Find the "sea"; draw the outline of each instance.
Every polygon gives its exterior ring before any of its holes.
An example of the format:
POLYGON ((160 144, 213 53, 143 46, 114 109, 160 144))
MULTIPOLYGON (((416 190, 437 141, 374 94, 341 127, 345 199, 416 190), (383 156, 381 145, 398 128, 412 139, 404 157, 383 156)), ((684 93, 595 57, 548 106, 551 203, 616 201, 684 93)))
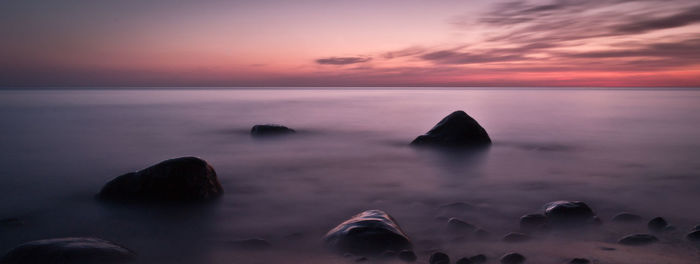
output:
MULTIPOLYGON (((338 224, 367 209, 381 209, 393 216, 413 242, 419 263, 427 263, 431 252, 444 251, 454 260, 483 253, 494 264, 503 253, 518 252, 527 257, 529 263, 566 263, 567 259, 579 257, 598 263, 621 264, 700 263, 700 246, 688 242, 684 236, 700 222, 700 89, 665 88, 611 89, 591 88, 255 88, 217 89, 213 88, 133 89, 107 88, 0 90, 0 255, 27 241, 61 237, 100 237, 136 251, 138 263, 355 263, 361 256, 336 255, 323 246, 323 235, 338 224), (221 198, 204 204, 169 205, 105 203, 94 197, 106 182, 120 175, 145 168, 164 160, 184 156, 197 156, 212 164, 225 191, 221 198), (543 212, 543 204, 558 200, 585 201, 604 223, 595 230, 543 233, 524 243, 506 243, 500 240, 506 233, 519 231, 519 218, 525 214, 543 212), (494 144, 478 151, 460 152, 410 147, 410 142, 457 109, 465 111, 485 128, 494 144), (638 247, 619 245, 616 240, 631 233, 648 233, 646 221, 661 216, 674 227, 658 236, 660 243, 638 247), (449 217, 456 217, 490 232, 487 238, 460 237, 444 228, 449 217), (269 138, 251 138, 250 128, 257 124, 282 124, 298 131, 293 135, 269 138), (642 215, 642 223, 614 224, 611 218, 622 211, 642 215), (237 241, 254 238, 264 239, 271 245, 264 249, 239 248, 237 241)), ((367 263, 402 263, 398 259, 369 258, 367 263)))

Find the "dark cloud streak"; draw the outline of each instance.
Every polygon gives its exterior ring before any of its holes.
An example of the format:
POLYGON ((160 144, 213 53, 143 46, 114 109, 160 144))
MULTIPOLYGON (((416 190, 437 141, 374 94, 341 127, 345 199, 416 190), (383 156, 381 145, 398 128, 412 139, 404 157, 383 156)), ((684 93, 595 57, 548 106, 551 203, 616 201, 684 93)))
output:
POLYGON ((367 62, 371 60, 371 58, 369 57, 330 57, 326 58, 321 58, 316 60, 317 65, 318 64, 325 65, 346 65, 367 62))

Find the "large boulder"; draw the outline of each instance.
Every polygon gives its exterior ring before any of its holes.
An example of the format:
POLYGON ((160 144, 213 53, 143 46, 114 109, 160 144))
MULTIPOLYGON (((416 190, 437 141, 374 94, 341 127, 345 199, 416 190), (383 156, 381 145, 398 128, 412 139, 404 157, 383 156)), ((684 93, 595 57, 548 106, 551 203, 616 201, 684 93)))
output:
POLYGON ((350 218, 328 232, 325 236, 325 242, 330 248, 342 253, 348 253, 361 255, 366 254, 376 255, 389 250, 394 251, 400 251, 406 249, 412 249, 412 244, 410 240, 391 216, 380 210, 367 210, 350 218))
POLYGON ((4 256, 0 261, 0 263, 7 264, 35 264, 39 263, 46 264, 108 264, 125 263, 134 260, 136 255, 133 251, 109 241, 96 238, 87 238, 80 237, 76 238, 60 238, 40 240, 28 242, 13 249, 4 256))
POLYGON ((411 145, 418 146, 460 147, 483 146, 490 144, 491 140, 484 128, 475 120, 464 112, 465 111, 456 111, 444 118, 429 131, 424 135, 419 136, 411 142, 411 145))
POLYGON ((265 124, 261 125, 256 125, 251 128, 251 135, 256 137, 261 136, 268 136, 283 135, 288 134, 295 133, 296 131, 285 126, 280 125, 276 124, 265 124))
POLYGON ((197 201, 210 199, 220 196, 223 192, 215 171, 206 161, 195 157, 183 157, 164 161, 140 171, 127 173, 112 180, 103 187, 99 194, 100 199, 127 201, 141 201, 145 200, 164 201, 197 201))
POLYGON ((554 201, 556 202, 551 202, 545 205, 545 215, 551 225, 555 227, 568 226, 581 226, 596 223, 597 217, 593 211, 586 203, 579 201, 554 201))

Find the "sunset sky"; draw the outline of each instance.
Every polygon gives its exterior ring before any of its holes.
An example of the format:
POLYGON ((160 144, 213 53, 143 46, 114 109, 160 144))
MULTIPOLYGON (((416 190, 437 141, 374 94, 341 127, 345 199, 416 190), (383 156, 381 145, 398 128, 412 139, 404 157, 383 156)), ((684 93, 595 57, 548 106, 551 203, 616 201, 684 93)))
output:
POLYGON ((342 1, 317 0, 275 1, 262 0, 224 1, 121 0, 117 1, 81 0, 44 1, 28 0, 0 0, 0 87, 36 86, 448 86, 667 86, 700 87, 700 3, 696 0, 615 0, 583 1, 575 0, 519 1, 447 0, 443 1, 413 0, 364 0, 342 1))

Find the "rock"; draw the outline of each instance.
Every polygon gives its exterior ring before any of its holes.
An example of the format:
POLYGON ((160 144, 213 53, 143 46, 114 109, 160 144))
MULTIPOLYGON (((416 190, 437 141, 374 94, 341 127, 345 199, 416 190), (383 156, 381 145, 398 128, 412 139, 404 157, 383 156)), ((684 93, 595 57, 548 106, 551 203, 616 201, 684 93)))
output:
POLYGON ((357 262, 364 262, 368 261, 368 258, 364 257, 360 257, 355 260, 357 262))
POLYGON ((624 245, 645 245, 653 243, 658 242, 658 240, 655 236, 648 234, 634 234, 623 237, 617 242, 624 245))
POLYGON ((648 222, 648 229, 652 232, 660 232, 664 230, 668 225, 667 221, 664 218, 660 217, 656 217, 648 222))
POLYGON ((676 229, 676 227, 671 225, 666 226, 663 230, 663 232, 668 232, 675 231, 676 229))
POLYGON ((696 242, 700 242, 700 230, 695 230, 686 235, 686 237, 689 241, 696 242))
POLYGON ((271 247, 271 244, 267 241, 263 239, 257 238, 252 238, 250 239, 245 239, 232 241, 231 243, 234 247, 242 249, 251 250, 262 250, 271 247))
POLYGON ((476 264, 485 263, 487 261, 487 257, 485 255, 481 254, 477 255, 476 255, 469 258, 472 263, 476 264))
POLYGON ((220 196, 223 192, 215 171, 206 161, 195 157, 183 157, 164 161, 142 170, 121 175, 107 183, 99 193, 99 197, 106 200, 137 201, 153 200, 158 201, 198 201, 211 199, 220 196))
POLYGON ((450 218, 447 223, 447 229, 452 232, 464 233, 465 232, 473 232, 476 228, 475 226, 459 219, 455 218, 450 218))
POLYGON ((513 232, 510 233, 503 237, 503 241, 506 242, 515 243, 524 242, 530 240, 531 238, 529 235, 521 233, 513 232))
POLYGON ((525 262, 526 258, 522 255, 518 253, 510 253, 501 257, 500 262, 503 264, 520 264, 525 262))
POLYGON ((490 232, 482 228, 477 228, 474 232, 475 237, 482 239, 487 238, 490 236, 490 232))
POLYGON ((330 248, 343 253, 347 252, 355 254, 380 254, 385 251, 389 250, 398 251, 413 248, 410 240, 391 216, 380 210, 367 210, 347 220, 331 230, 326 234, 324 240, 326 244, 330 248))
POLYGON ((693 230, 700 230, 700 225, 696 225, 698 226, 695 226, 693 230))
POLYGON ((599 249, 606 251, 615 251, 616 249, 617 248, 607 247, 600 247, 599 249))
POLYGON ((115 243, 100 239, 94 238, 76 237, 74 238, 58 238, 33 241, 25 243, 13 249, 4 256, 0 262, 4 264, 32 264, 36 263, 47 264, 95 264, 110 263, 112 264, 129 262, 134 260, 136 256, 134 252, 115 243))
POLYGON ((280 125, 276 124, 264 124, 262 125, 256 125, 251 128, 251 135, 254 136, 267 136, 284 135, 289 134, 296 133, 296 131, 285 126, 280 125))
POLYGON ((433 253, 430 258, 429 261, 430 264, 448 264, 450 263, 450 259, 448 255, 444 253, 440 252, 435 252, 437 253, 433 253))
POLYGON ((445 204, 440 206, 439 208, 443 210, 456 211, 469 211, 474 209, 475 207, 474 205, 464 202, 452 202, 454 203, 445 204))
POLYGON ((595 222, 595 214, 589 206, 583 202, 577 201, 554 201, 556 202, 551 202, 545 205, 545 216, 547 216, 549 223, 555 226, 578 226, 592 224, 595 222))
POLYGON ((622 212, 612 217, 611 221, 616 222, 623 223, 627 223, 638 222, 642 221, 642 217, 638 215, 626 212, 622 212))
POLYGON ((473 264, 473 262, 468 258, 462 258, 458 260, 457 259, 456 264, 473 264))
POLYGON ((571 264, 590 264, 590 261, 588 259, 582 258, 574 258, 568 263, 571 264))
POLYGON ((429 131, 424 135, 419 136, 411 142, 411 145, 419 146, 461 147, 478 146, 490 145, 491 141, 485 129, 472 118, 463 111, 456 111, 444 118, 429 131))
POLYGON ((529 232, 542 230, 546 230, 548 225, 548 221, 547 216, 540 214, 528 214, 520 217, 520 228, 522 231, 529 232))
POLYGON ((390 258, 396 256, 396 252, 392 250, 388 250, 382 253, 382 257, 386 258, 390 258))
POLYGON ((402 251, 398 253, 398 258, 403 261, 408 262, 413 262, 417 260, 417 256, 416 255, 413 251, 409 250, 402 250, 402 251))

